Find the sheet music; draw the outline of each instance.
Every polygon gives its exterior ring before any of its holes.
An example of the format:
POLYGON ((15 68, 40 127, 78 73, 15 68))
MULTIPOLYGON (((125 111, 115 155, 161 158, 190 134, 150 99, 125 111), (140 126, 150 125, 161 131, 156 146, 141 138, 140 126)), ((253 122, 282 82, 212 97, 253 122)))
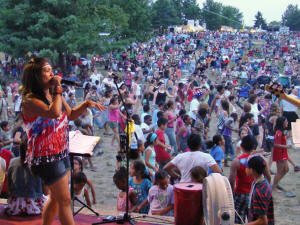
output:
POLYGON ((100 137, 96 136, 90 136, 84 135, 78 130, 74 131, 70 131, 69 134, 69 143, 70 153, 75 153, 88 155, 92 156, 93 151, 95 147, 98 143, 100 141, 100 137))
POLYGON ((292 122, 291 124, 292 130, 292 138, 293 142, 296 147, 300 147, 300 121, 298 118, 296 122, 292 122))

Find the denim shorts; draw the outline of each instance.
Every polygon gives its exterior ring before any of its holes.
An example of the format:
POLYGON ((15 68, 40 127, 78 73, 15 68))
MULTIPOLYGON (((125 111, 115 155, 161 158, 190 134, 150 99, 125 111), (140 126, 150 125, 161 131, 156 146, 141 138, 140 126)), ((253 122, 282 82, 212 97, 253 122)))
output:
POLYGON ((31 170, 34 175, 41 177, 42 180, 44 184, 48 186, 54 183, 64 176, 71 167, 69 158, 68 156, 60 160, 48 163, 41 164, 39 165, 35 165, 31 166, 31 170))

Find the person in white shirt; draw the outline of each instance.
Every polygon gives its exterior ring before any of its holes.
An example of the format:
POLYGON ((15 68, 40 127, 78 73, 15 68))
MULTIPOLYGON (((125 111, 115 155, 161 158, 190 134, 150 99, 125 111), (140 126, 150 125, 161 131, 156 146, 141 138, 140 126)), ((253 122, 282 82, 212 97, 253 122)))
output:
POLYGON ((213 172, 218 173, 223 173, 216 162, 210 154, 204 153, 200 151, 201 147, 201 137, 197 134, 191 134, 187 142, 189 147, 191 151, 179 154, 170 162, 163 168, 168 172, 170 176, 176 179, 180 179, 180 182, 192 182, 190 174, 191 169, 197 166, 201 166, 203 168, 207 171, 209 167, 213 172))
POLYGON ((103 85, 111 89, 113 88, 114 84, 113 80, 111 75, 108 75, 110 76, 105 77, 102 82, 103 85))
POLYGON ((144 135, 145 141, 147 138, 147 137, 149 134, 150 133, 154 132, 154 128, 152 126, 152 117, 151 115, 147 115, 144 117, 144 121, 141 125, 142 130, 144 135))
POLYGON ((135 135, 133 132, 132 137, 131 145, 132 144, 134 143, 132 142, 136 142, 136 146, 137 144, 137 140, 135 140, 136 138, 144 143, 145 143, 146 139, 145 140, 144 136, 141 126, 141 122, 140 118, 137 114, 133 114, 135 115, 132 115, 132 119, 134 120, 135 126, 135 135))
POLYGON ((14 110, 16 117, 21 111, 21 105, 22 99, 21 90, 19 87, 18 92, 19 93, 15 95, 14 104, 14 110))
POLYGON ((193 123, 192 126, 193 126, 197 118, 198 109, 201 101, 202 93, 196 93, 194 96, 193 100, 191 101, 190 108, 188 115, 193 119, 193 123))

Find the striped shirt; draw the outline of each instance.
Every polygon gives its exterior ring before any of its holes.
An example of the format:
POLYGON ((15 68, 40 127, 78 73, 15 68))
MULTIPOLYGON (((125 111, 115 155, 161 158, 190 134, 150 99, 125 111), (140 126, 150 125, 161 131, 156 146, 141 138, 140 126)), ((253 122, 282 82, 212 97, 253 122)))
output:
POLYGON ((253 182, 252 191, 252 196, 251 194, 249 205, 250 203, 248 219, 250 223, 251 222, 257 220, 259 216, 266 215, 267 215, 268 221, 268 225, 273 225, 275 224, 274 219, 274 211, 273 206, 272 191, 270 186, 267 180, 265 179, 260 182, 254 183, 253 182))

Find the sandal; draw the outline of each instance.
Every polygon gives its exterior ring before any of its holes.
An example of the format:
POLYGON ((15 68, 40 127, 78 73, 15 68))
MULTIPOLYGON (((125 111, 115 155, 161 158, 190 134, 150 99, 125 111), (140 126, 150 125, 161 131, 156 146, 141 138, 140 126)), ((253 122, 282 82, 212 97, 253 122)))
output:
POLYGON ((286 192, 285 195, 285 197, 292 198, 292 197, 296 197, 296 194, 293 192, 286 192))
POLYGON ((294 172, 299 172, 300 170, 300 166, 295 166, 294 168, 294 172))

